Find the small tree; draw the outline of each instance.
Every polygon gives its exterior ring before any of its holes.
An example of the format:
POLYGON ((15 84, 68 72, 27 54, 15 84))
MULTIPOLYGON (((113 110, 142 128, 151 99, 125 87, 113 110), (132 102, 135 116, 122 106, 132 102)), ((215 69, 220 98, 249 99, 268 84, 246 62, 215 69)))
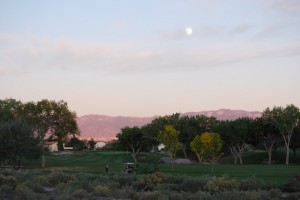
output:
POLYGON ((252 129, 251 131, 253 135, 251 138, 251 144, 255 145, 260 144, 264 147, 268 154, 268 164, 270 165, 272 162, 272 155, 273 149, 277 147, 279 144, 280 135, 279 131, 274 124, 267 119, 263 116, 260 118, 258 118, 253 121, 252 125, 252 129))
POLYGON ((172 163, 172 168, 174 171, 174 159, 175 161, 177 151, 183 148, 183 146, 179 141, 178 137, 180 133, 171 125, 166 125, 164 128, 164 130, 159 132, 158 137, 158 141, 160 141, 165 147, 165 149, 168 153, 172 163))
POLYGON ((79 150, 83 150, 85 145, 85 142, 75 137, 71 138, 70 141, 65 145, 68 146, 73 147, 73 149, 77 151, 79 150))
POLYGON ((94 138, 91 138, 87 143, 88 149, 93 150, 95 149, 96 142, 92 139, 94 138))
POLYGON ((197 135, 194 139, 190 144, 192 151, 195 152, 196 156, 197 154, 198 162, 201 163, 202 163, 203 158, 202 157, 203 151, 203 147, 201 143, 200 136, 201 135, 197 135))
POLYGON ((214 165, 220 157, 221 155, 222 143, 223 143, 221 138, 219 134, 217 133, 210 133, 206 132, 200 135, 200 140, 202 151, 201 150, 202 157, 208 160, 211 164, 211 173, 213 173, 214 167, 214 165))
POLYGON ((130 127, 126 127, 122 128, 120 133, 118 134, 117 135, 118 140, 122 147, 129 148, 132 150, 132 156, 134 160, 135 163, 137 163, 137 157, 140 152, 142 148, 146 143, 147 141, 143 134, 142 129, 136 126, 131 128, 130 127))

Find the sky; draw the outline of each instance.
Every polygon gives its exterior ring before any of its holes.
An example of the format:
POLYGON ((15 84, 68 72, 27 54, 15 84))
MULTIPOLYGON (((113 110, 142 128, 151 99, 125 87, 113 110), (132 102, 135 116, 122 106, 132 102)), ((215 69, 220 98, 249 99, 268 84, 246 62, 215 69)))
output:
POLYGON ((88 114, 96 114, 116 116, 149 116, 223 109, 237 109, 251 111, 262 111, 267 107, 292 105, 300 106, 300 0, 154 0, 43 0, 0 0, 0 99, 13 98, 23 101, 38 101, 43 99, 68 101, 69 108, 80 116, 88 114), (192 28, 192 34, 186 34, 186 28, 192 28))

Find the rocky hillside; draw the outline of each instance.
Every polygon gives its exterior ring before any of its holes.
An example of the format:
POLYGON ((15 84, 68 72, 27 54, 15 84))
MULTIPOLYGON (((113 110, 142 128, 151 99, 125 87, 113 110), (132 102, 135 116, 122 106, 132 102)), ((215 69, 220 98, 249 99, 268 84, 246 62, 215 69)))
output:
MULTIPOLYGON (((132 127, 133 126, 142 126, 146 124, 151 122, 155 117, 123 117, 121 116, 115 117, 100 115, 85 115, 77 119, 78 124, 81 131, 81 138, 93 138, 99 140, 110 140, 115 138, 116 134, 120 132, 120 129, 126 126, 132 127)), ((233 120, 240 117, 248 117, 253 118, 260 117, 261 113, 256 111, 252 112, 240 110, 220 109, 222 110, 210 111, 194 112, 182 113, 182 115, 194 116, 197 115, 203 115, 211 117, 211 116, 215 117, 220 120, 233 120)))

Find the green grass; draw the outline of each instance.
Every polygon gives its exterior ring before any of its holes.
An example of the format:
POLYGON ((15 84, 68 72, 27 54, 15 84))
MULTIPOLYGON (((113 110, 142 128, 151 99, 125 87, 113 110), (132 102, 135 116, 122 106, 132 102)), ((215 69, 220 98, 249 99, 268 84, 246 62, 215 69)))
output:
POLYGON ((200 176, 206 175, 222 177, 221 176, 243 179, 247 178, 254 177, 261 179, 265 181, 277 183, 285 183, 291 179, 291 177, 300 172, 300 165, 288 165, 290 166, 282 165, 241 165, 223 164, 215 165, 213 174, 211 174, 211 166, 207 164, 201 164, 203 165, 195 164, 190 165, 176 165, 174 171, 170 171, 172 167, 165 165, 161 165, 160 168, 161 171, 174 175, 200 176))
MULTIPOLYGON (((193 176, 193 177, 206 175, 213 176, 224 176, 242 179, 246 178, 253 177, 276 183, 284 183, 291 179, 296 173, 300 173, 300 165, 291 164, 287 166, 282 164, 267 165, 265 164, 246 164, 242 165, 220 164, 215 165, 214 174, 210 174, 211 166, 207 164, 188 164, 190 165, 182 164, 175 164, 175 171, 171 170, 171 165, 158 162, 162 154, 143 153, 140 156, 141 166, 151 166, 156 163, 158 166, 160 171, 167 174, 176 175, 193 176)), ((40 169, 41 160, 31 161, 23 161, 23 167, 28 169, 44 171, 45 172, 55 170, 61 170, 67 172, 74 172, 103 173, 105 172, 105 165, 108 164, 110 172, 118 173, 122 172, 124 162, 132 162, 131 154, 127 152, 101 151, 82 151, 69 155, 55 155, 50 153, 46 155, 46 169, 40 169)), ((261 163, 262 162, 258 161, 254 157, 259 158, 258 160, 264 159, 264 154, 258 153, 248 153, 245 158, 245 164, 247 159, 261 163)), ((223 160, 230 160, 229 156, 228 158, 223 158, 223 160)))

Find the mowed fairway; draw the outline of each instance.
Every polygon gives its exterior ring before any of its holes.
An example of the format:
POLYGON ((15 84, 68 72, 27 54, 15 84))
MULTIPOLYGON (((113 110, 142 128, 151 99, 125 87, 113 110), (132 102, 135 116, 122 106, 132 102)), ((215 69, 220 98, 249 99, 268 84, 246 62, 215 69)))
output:
MULTIPOLYGON (((263 164, 243 165, 219 164, 215 165, 213 174, 210 173, 212 167, 208 164, 175 164, 175 170, 172 170, 171 165, 158 162, 161 154, 143 153, 140 157, 142 158, 140 166, 154 165, 153 160, 156 160, 160 171, 166 173, 166 174, 190 176, 221 176, 239 178, 243 179, 246 178, 255 177, 267 181, 278 183, 284 183, 291 179, 295 174, 300 173, 300 165, 285 165, 281 164, 267 165, 263 164)), ((45 171, 60 170, 68 172, 76 172, 101 173, 105 173, 105 165, 109 165, 109 172, 121 173, 123 168, 123 163, 128 162, 132 162, 131 154, 127 152, 109 151, 81 151, 68 154, 47 154, 46 159, 46 167, 45 171)), ((41 159, 36 161, 29 161, 23 162, 24 168, 35 169, 40 168, 41 159)))

